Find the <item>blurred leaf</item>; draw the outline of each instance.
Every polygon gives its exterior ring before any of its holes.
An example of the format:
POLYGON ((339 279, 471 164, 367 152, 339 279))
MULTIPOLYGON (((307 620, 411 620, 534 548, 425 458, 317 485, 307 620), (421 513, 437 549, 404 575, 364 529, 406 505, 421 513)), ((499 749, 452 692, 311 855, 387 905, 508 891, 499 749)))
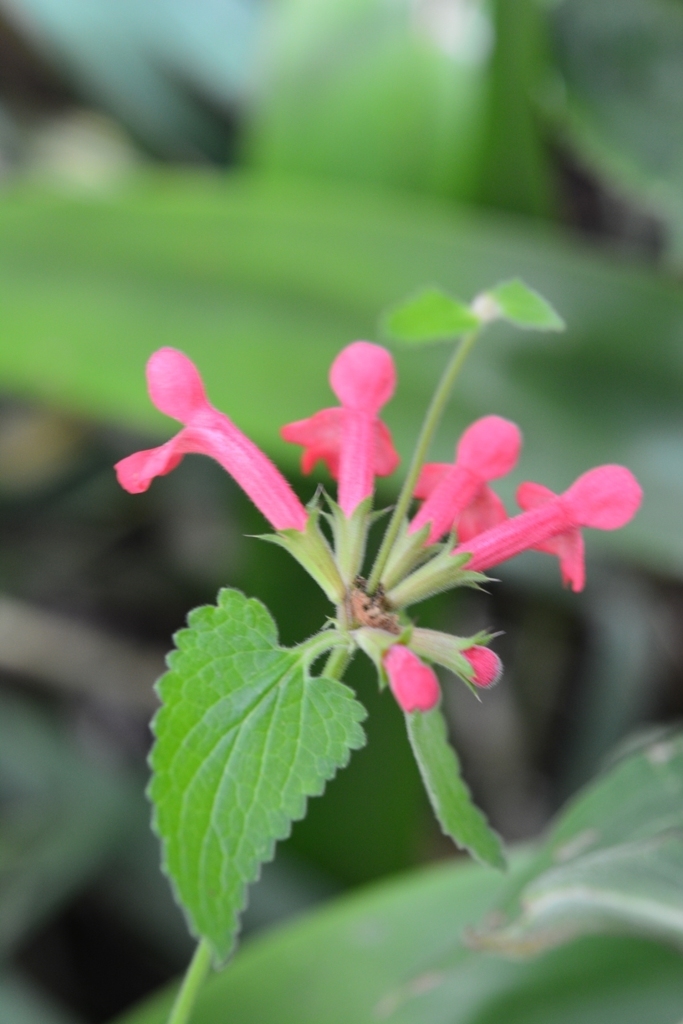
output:
POLYGON ((129 784, 116 773, 88 760, 78 746, 30 703, 4 697, 0 703, 0 954, 7 955, 76 891, 87 884, 118 845, 128 820, 129 784))
POLYGON ((3 971, 0 975, 0 1021, 7 1024, 77 1024, 77 1019, 67 1010, 55 1005, 33 985, 19 974, 3 971))
POLYGON ((278 647, 276 626, 264 605, 233 590, 221 590, 217 606, 200 607, 189 614, 189 627, 176 634, 178 650, 169 655, 170 670, 158 684, 163 704, 153 723, 156 740, 151 757, 153 772, 150 792, 155 808, 154 825, 163 842, 164 866, 196 935, 208 939, 217 958, 224 959, 232 948, 247 885, 258 877, 260 863, 272 859, 275 842, 288 836, 292 821, 304 816, 307 797, 320 795, 327 780, 347 763, 351 750, 364 745, 364 735, 359 723, 366 715, 348 687, 326 677, 311 678, 303 653, 278 647))
POLYGON ((552 217, 557 204, 549 151, 537 110, 539 96, 546 95, 548 81, 554 73, 554 58, 548 34, 548 21, 545 5, 537 0, 491 0, 494 45, 490 62, 489 79, 479 127, 480 145, 477 156, 477 165, 470 194, 459 196, 477 204, 536 217, 552 217))
POLYGON ((566 326, 562 319, 544 298, 517 278, 501 283, 483 295, 490 296, 500 311, 499 316, 518 327, 543 331, 562 331, 566 326))
MULTIPOLYGON (((279 439, 279 427, 331 404, 326 375, 335 353, 353 337, 373 337, 378 313, 429 280, 440 280, 450 294, 473 295, 516 274, 549 299, 569 325, 554 345, 495 324, 469 359, 429 458, 450 461, 456 436, 474 418, 494 411, 520 423, 526 443, 519 469, 499 485, 502 497, 511 502, 520 479, 535 479, 560 492, 590 465, 619 461, 635 471, 647 495, 642 511, 625 530, 588 535, 588 546, 629 554, 664 573, 683 573, 683 403, 683 364, 678 356, 683 330, 683 289, 675 282, 589 252, 561 235, 481 218, 440 205, 343 189, 261 181, 241 175, 224 181, 197 174, 154 174, 107 198, 80 200, 24 188, 6 191, 0 203, 0 296, 5 342, 0 349, 0 385, 86 414, 148 426, 167 438, 176 428, 153 409, 146 393, 143 370, 146 357, 161 344, 176 345, 195 359, 205 377, 211 399, 285 466, 294 468, 299 452, 279 439)), ((411 450, 429 397, 443 367, 444 353, 439 347, 405 347, 396 353, 400 385, 386 417, 404 461, 411 450)), ((546 555, 529 554, 530 564, 545 565, 546 555)))
POLYGON ((260 0, 225 0, 218 4, 205 0, 149 0, 141 5, 132 0, 119 0, 114 4, 96 0, 0 0, 2 15, 13 23, 16 31, 68 80, 85 102, 106 108, 120 119, 151 151, 178 159, 224 158, 229 136, 225 111, 243 96, 262 19, 260 0))
POLYGON ((548 99, 549 108, 560 129, 578 151, 583 162, 607 178, 614 189, 630 192, 667 221, 675 254, 679 261, 683 252, 683 7, 673 0, 562 0, 551 13, 564 89, 556 89, 548 99))
POLYGON ((466 305, 453 299, 438 288, 430 288, 424 290, 414 298, 400 305, 388 313, 384 321, 385 334, 403 342, 419 343, 452 338, 478 327, 479 320, 466 305))
POLYGON ((462 198, 474 189, 477 177, 482 113, 487 99, 492 33, 490 10, 487 0, 468 0, 455 6, 426 2, 386 4, 380 0, 285 0, 272 7, 259 68, 261 78, 248 130, 247 154, 252 164, 271 173, 302 174, 323 178, 388 185, 462 198))
POLYGON ((427 0, 388 4, 378 0, 287 0, 273 7, 260 67, 262 77, 248 134, 247 154, 253 165, 264 171, 401 187, 537 216, 549 216, 553 207, 549 162, 535 109, 535 98, 547 79, 549 61, 544 36, 546 20, 534 0, 460 0, 456 3, 427 0))
MULTIPOLYGON (((459 937, 499 896, 505 884, 488 869, 472 865, 447 864, 419 871, 342 899, 294 924, 246 945, 224 973, 212 977, 200 997, 192 1024, 217 1024, 228 1018, 232 1024, 361 1024, 384 1019, 403 1024, 550 1024, 673 1024, 680 1014, 683 986, 680 956, 656 944, 630 938, 588 938, 529 962, 514 962, 466 948, 459 937)), ((164 1024, 172 996, 168 991, 125 1016, 118 1024, 164 1024)), ((512 881, 523 879, 526 863, 518 859, 512 881)))
POLYGON ((460 767, 456 753, 448 742, 446 723, 440 710, 436 708, 429 712, 405 715, 409 738, 429 797, 444 833, 450 836, 458 846, 466 849, 480 862, 499 868, 505 867, 505 859, 500 839, 489 827, 483 814, 473 803, 469 792, 460 775, 460 767))
POLYGON ((582 934, 593 932, 626 931, 672 941, 683 948, 683 735, 660 738, 618 764, 607 774, 592 784, 569 805, 530 869, 530 878, 520 894, 505 906, 506 924, 479 935, 481 947, 519 954, 550 948, 582 934))

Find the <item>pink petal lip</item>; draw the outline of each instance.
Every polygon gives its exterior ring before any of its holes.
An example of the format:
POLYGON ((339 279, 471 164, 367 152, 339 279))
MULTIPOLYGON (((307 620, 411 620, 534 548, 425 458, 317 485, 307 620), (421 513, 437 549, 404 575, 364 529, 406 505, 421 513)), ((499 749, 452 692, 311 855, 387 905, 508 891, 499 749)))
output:
MULTIPOLYGON (((482 495, 493 495, 485 515, 483 525, 500 516, 500 502, 487 486, 488 482, 508 473, 515 465, 519 456, 522 441, 520 429, 512 422, 493 415, 477 420, 464 432, 457 446, 455 463, 451 465, 429 464, 423 467, 415 493, 417 497, 426 497, 424 503, 410 524, 409 533, 415 533, 429 523, 431 528, 426 543, 433 543, 454 526, 471 504, 482 501, 482 495)), ((476 520, 470 517, 467 527, 470 531, 477 528, 476 520)))
POLYGON ((495 415, 490 415, 475 421, 463 434, 457 447, 456 461, 478 475, 485 482, 506 475, 514 468, 518 460, 522 443, 522 434, 515 423, 495 415))
POLYGON ((333 390, 342 403, 341 407, 322 410, 307 419, 288 424, 281 429, 284 440, 303 445, 302 470, 309 473, 319 459, 324 461, 333 478, 338 479, 338 502, 345 514, 349 517, 358 505, 373 494, 375 476, 388 475, 398 466, 399 458, 394 448, 389 430, 376 414, 392 396, 396 383, 396 373, 393 360, 389 352, 380 346, 364 341, 357 341, 343 349, 333 362, 330 372, 330 382, 333 390))
POLYGON ((334 361, 330 370, 330 385, 344 407, 367 413, 374 416, 392 397, 396 386, 396 372, 393 359, 388 351, 382 347, 366 341, 356 341, 342 350, 334 361))
POLYGON ((162 348, 153 354, 148 363, 147 374, 149 392, 153 402, 161 411, 181 421, 185 426, 175 437, 158 448, 136 453, 120 461, 115 467, 119 481, 124 488, 134 493, 146 490, 154 477, 168 473, 178 465, 184 455, 190 453, 205 454, 215 459, 227 470, 276 529, 305 530, 308 518, 306 511, 286 480, 264 453, 225 416, 208 402, 199 372, 186 355, 172 348, 162 348))
POLYGON ((606 530, 617 529, 629 522, 637 512, 642 500, 642 489, 631 472, 623 466, 605 465, 586 472, 562 495, 556 496, 538 484, 524 483, 519 490, 520 501, 528 510, 474 537, 454 549, 454 554, 469 552, 472 556, 467 565, 468 570, 483 571, 530 548, 539 548, 559 555, 564 579, 576 590, 582 589, 585 579, 582 538, 577 537, 580 527, 586 526, 606 530))

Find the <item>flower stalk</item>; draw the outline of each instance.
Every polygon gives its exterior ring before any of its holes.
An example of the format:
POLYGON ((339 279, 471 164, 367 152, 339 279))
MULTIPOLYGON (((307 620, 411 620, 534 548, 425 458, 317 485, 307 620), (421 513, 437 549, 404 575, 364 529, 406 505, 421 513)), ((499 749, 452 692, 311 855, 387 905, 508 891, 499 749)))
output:
POLYGON ((188 1024, 200 990, 209 974, 211 969, 211 951, 207 942, 203 939, 198 945, 188 967, 168 1018, 167 1024, 188 1024))
POLYGON ((374 593, 379 583, 404 519, 407 515, 420 472, 426 458, 435 433, 444 411, 454 384, 466 359, 478 338, 480 331, 476 329, 461 338, 440 380, 427 411, 410 465, 397 502, 368 581, 368 592, 374 593))

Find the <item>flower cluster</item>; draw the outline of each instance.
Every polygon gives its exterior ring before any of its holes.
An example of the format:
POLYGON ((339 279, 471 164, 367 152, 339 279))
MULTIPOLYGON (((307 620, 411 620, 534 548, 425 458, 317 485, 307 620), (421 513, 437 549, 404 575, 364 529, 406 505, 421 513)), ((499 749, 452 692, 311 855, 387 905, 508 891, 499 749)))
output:
POLYGON ((554 554, 559 560, 563 582, 579 592, 585 584, 583 526, 613 531, 629 522, 641 504, 641 488, 626 468, 611 464, 589 470, 560 496, 537 483, 523 483, 516 494, 522 513, 510 517, 489 483, 514 469, 522 446, 518 426, 495 415, 475 421, 460 437, 452 464, 431 463, 423 466, 413 495, 423 503, 411 521, 406 523, 373 594, 358 573, 363 561, 375 477, 391 474, 400 463, 389 430, 378 414, 393 395, 397 379, 392 355, 379 345, 359 340, 345 348, 331 365, 330 384, 341 404, 282 427, 283 439, 303 447, 302 468, 306 474, 321 460, 338 483, 338 504, 328 500, 335 543, 333 551, 319 524, 321 512, 316 501, 305 508, 276 466, 223 414, 210 405, 196 367, 182 352, 164 347, 152 355, 147 366, 148 392, 158 409, 183 423, 183 429, 164 445, 128 456, 115 466, 120 484, 133 494, 146 490, 154 477, 170 472, 188 452, 212 456, 232 475, 277 532, 276 538, 311 572, 338 608, 334 628, 327 631, 331 643, 364 650, 374 661, 404 712, 430 711, 441 699, 438 679, 427 661, 448 668, 474 687, 493 686, 503 672, 499 658, 486 646, 489 636, 462 638, 413 626, 403 609, 440 590, 483 580, 482 572, 528 549, 554 554))

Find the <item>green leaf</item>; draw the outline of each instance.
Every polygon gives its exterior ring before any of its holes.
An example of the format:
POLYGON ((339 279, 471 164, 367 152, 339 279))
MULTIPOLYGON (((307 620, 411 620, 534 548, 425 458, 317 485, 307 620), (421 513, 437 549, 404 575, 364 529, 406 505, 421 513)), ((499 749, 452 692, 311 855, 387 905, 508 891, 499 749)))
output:
POLYGON ((480 321, 468 306, 453 299, 438 288, 428 288, 388 313, 384 320, 384 330, 387 335, 397 340, 410 343, 422 343, 450 339, 479 327, 480 321))
POLYGON ((537 952, 592 932, 628 931, 664 939, 683 948, 683 735, 656 739, 635 755, 622 760, 611 771, 585 790, 569 807, 541 849, 521 892, 500 908, 507 920, 504 926, 479 934, 478 945, 518 955, 537 952))
MULTIPOLYGON (((0 778, 5 796, 0 801, 0 958, 5 961, 82 889, 92 883, 134 824, 134 804, 137 795, 126 775, 87 757, 68 729, 60 726, 32 699, 4 693, 0 696, 0 778)), ((0 1020, 14 1020, 10 1013, 6 1018, 0 1008, 0 1020)))
POLYGON ((683 247, 683 132, 683 9, 680 4, 633 0, 625 4, 601 3, 599 9, 592 0, 564 0, 551 11, 554 48, 563 87, 554 92, 548 111, 584 164, 606 180, 606 184, 614 193, 627 196, 629 205, 641 219, 637 229, 640 245, 648 244, 668 251, 680 263, 683 247), (666 230, 657 226, 657 219, 666 221, 666 230))
MULTIPOLYGON (((200 994, 191 1024, 263 1024, 365 1024, 386 1021, 390 1024, 627 1024, 672 1024, 680 1019, 683 1002, 683 975, 680 955, 662 945, 626 937, 591 937, 531 960, 509 960, 469 949, 462 938, 509 884, 519 881, 527 865, 518 855, 512 859, 510 876, 501 876, 472 863, 453 861, 411 872, 345 896, 283 928, 277 928, 244 945, 227 971, 212 975, 200 994)), ((174 992, 167 989, 128 1013, 118 1024, 165 1024, 174 992)))
POLYGON ((468 790, 460 775, 460 768, 456 753, 448 742, 446 724, 441 711, 437 708, 425 713, 405 714, 409 738, 430 800, 443 830, 459 846, 466 849, 480 862, 499 868, 505 867, 505 859, 500 839, 489 827, 482 813, 473 803, 468 790))
POLYGON ((500 284, 480 297, 478 301, 491 299, 495 305, 495 317, 492 310, 490 319, 499 318, 507 320, 518 327, 542 331, 560 331, 565 329, 565 323, 552 307, 542 296, 518 279, 513 279, 500 284))
POLYGON ((154 826, 163 842, 163 864, 195 935, 207 938, 217 958, 223 959, 231 952, 247 885, 258 877, 260 863, 272 859, 275 842, 288 836, 292 821, 303 817, 307 797, 319 795, 336 770, 346 764, 351 750, 363 746, 365 736, 359 724, 366 715, 349 688, 331 679, 310 677, 303 651, 278 647, 276 627, 265 606, 235 590, 221 590, 217 605, 198 608, 189 615, 189 627, 176 635, 177 650, 169 656, 170 671, 158 683, 163 705, 152 724, 156 739, 151 759, 154 774, 149 791, 155 807, 154 826))

